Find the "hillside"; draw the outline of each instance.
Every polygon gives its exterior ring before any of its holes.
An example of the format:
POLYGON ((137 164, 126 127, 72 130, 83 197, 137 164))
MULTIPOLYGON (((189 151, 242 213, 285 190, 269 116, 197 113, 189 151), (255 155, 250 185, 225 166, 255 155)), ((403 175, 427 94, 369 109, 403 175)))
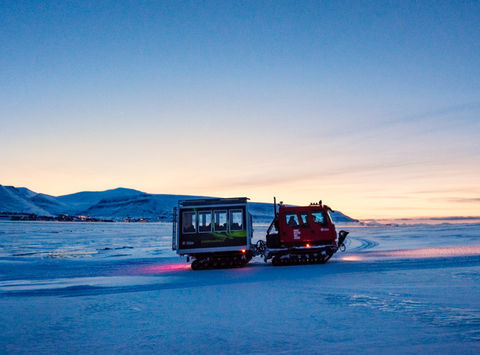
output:
MULTIPOLYGON (((205 196, 177 195, 163 194, 151 194, 132 189, 120 188, 102 191, 86 191, 57 197, 34 192, 26 188, 0 185, 0 212, 7 213, 26 213, 41 216, 53 216, 64 215, 77 216, 81 215, 98 218, 106 218, 120 221, 126 218, 135 219, 146 219, 152 221, 170 221, 172 217, 172 210, 179 200, 199 198, 205 198, 205 196)), ((252 202, 250 208, 256 222, 270 222, 273 216, 272 204, 252 202)), ((333 212, 332 216, 335 222, 355 222, 355 220, 339 212, 333 212)))
POLYGON ((25 188, 16 188, 12 186, 6 186, 0 185, 0 212, 16 212, 27 213, 45 216, 52 216, 57 212, 57 208, 60 203, 56 201, 53 197, 35 193, 25 188), (49 211, 56 211, 53 213, 49 211))

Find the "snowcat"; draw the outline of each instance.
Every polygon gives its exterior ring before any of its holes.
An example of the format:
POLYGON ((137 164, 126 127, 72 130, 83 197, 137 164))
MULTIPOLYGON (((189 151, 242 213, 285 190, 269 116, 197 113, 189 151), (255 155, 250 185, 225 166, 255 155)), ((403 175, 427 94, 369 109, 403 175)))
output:
POLYGON ((260 239, 256 245, 257 253, 263 255, 265 261, 272 259, 272 265, 279 265, 301 264, 316 263, 324 263, 328 261, 338 249, 345 250, 344 242, 349 232, 341 230, 338 235, 338 241, 335 226, 329 213, 331 209, 320 201, 317 203, 313 203, 308 206, 286 206, 281 202, 277 213, 277 205, 274 199, 274 218, 267 231, 266 242, 260 239))
POLYGON ((217 268, 240 267, 245 265, 255 256, 263 256, 265 263, 272 258, 272 265, 284 265, 318 263, 326 263, 336 251, 340 249, 345 250, 344 242, 348 232, 340 231, 337 238, 335 227, 329 214, 330 208, 321 202, 304 206, 286 206, 281 202, 277 212, 277 205, 274 199, 274 218, 267 231, 265 240, 259 240, 256 244, 252 244, 252 217, 249 211, 248 198, 215 198, 184 200, 178 202, 178 207, 174 208, 172 247, 180 256, 186 256, 188 262, 192 259, 192 270, 217 268))

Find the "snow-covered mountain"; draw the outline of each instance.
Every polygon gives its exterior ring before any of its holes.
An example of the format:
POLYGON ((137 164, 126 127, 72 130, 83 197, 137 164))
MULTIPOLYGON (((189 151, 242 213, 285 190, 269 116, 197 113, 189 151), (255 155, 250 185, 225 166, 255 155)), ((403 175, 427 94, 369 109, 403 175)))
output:
POLYGON ((68 207, 59 201, 54 197, 47 195, 36 193, 26 188, 16 188, 12 186, 6 186, 0 185, 0 212, 14 212, 29 213, 44 216, 51 216, 58 215, 68 207))
POLYGON ((83 211, 82 214, 90 216, 117 219, 122 219, 126 217, 135 218, 146 218, 156 220, 171 220, 173 207, 177 205, 178 201, 181 200, 204 197, 202 196, 175 195, 139 193, 141 194, 123 194, 125 189, 115 189, 122 190, 122 194, 115 196, 110 193, 114 190, 109 190, 108 198, 103 198, 83 211))
MULTIPOLYGON (((181 200, 197 198, 205 198, 205 196, 150 194, 133 189, 119 188, 103 191, 85 191, 56 197, 35 192, 23 187, 4 186, 0 185, 0 212, 17 213, 31 213, 39 216, 80 215, 98 218, 105 218, 117 220, 122 220, 128 217, 134 219, 142 218, 157 221, 171 221, 173 207, 181 200)), ((252 214, 258 222, 264 222, 271 221, 273 214, 272 204, 253 202, 250 205, 252 214)), ((331 215, 336 222, 352 222, 357 221, 339 212, 335 212, 331 215)))
POLYGON ((129 200, 150 195, 137 190, 122 188, 113 189, 104 191, 85 191, 67 195, 60 196, 56 198, 70 207, 70 214, 83 214, 91 208, 103 201, 118 201, 129 200))

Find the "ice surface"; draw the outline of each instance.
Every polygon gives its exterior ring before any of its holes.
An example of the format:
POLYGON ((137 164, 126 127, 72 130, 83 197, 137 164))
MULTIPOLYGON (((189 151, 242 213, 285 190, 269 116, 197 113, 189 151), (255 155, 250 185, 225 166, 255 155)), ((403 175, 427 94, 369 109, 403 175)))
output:
MULTIPOLYGON (((337 254, 325 265, 273 267, 256 258, 245 268, 235 269, 192 271, 185 262, 171 251, 171 223, 132 224, 122 223, 0 222, 0 353, 45 353, 58 352, 81 353, 229 353, 233 354, 376 353, 480 353, 480 224, 380 226, 336 226, 350 231, 346 252, 337 254)), ((268 224, 254 225, 256 239, 263 237, 268 224)))

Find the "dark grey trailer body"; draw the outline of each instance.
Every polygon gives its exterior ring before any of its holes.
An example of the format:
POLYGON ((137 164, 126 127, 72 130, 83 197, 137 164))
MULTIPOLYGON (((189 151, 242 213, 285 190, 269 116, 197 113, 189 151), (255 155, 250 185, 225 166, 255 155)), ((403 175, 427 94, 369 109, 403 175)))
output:
POLYGON ((252 219, 248 209, 248 198, 243 197, 241 198, 215 198, 188 200, 179 201, 178 206, 174 212, 174 224, 172 240, 172 247, 179 255, 192 255, 206 253, 245 251, 251 250, 252 228, 252 219))

